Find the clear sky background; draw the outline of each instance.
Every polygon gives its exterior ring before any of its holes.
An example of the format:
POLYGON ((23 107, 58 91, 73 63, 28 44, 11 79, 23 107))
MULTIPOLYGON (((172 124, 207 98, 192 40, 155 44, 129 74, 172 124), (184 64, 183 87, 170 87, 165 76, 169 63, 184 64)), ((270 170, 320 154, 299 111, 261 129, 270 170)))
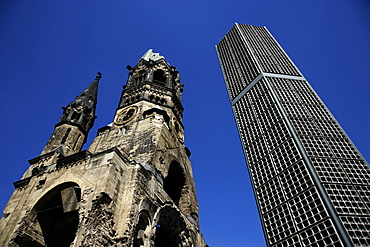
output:
POLYGON ((97 129, 111 123, 123 86, 127 79, 126 65, 134 66, 142 55, 150 48, 164 56, 169 63, 177 68, 185 85, 183 101, 186 144, 192 152, 191 158, 200 208, 200 225, 206 241, 211 247, 252 247, 266 246, 233 116, 214 46, 218 43, 235 22, 246 24, 266 26, 275 37, 324 101, 365 158, 370 161, 369 141, 370 137, 370 82, 369 78, 370 52, 370 2, 366 0, 299 0, 270 1, 266 0, 196 0, 179 1, 71 0, 56 1, 44 0, 0 0, 0 108, 1 112, 0 133, 0 209, 2 210, 14 189, 12 182, 19 180, 29 165, 27 161, 40 154, 62 113, 61 107, 66 106, 92 82, 98 70, 103 73, 99 90, 97 113, 98 117, 90 134, 86 148, 95 136, 97 129))

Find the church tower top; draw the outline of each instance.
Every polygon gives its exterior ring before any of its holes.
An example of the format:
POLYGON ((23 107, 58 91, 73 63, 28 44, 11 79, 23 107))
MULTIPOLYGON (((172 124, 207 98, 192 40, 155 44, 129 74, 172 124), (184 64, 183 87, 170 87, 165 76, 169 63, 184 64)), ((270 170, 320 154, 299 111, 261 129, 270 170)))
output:
POLYGON ((141 58, 142 59, 148 61, 150 60, 157 61, 161 59, 165 59, 164 57, 159 54, 161 53, 155 53, 154 54, 153 49, 149 49, 141 58))
POLYGON ((120 109, 136 103, 142 101, 150 102, 157 106, 164 108, 173 112, 177 119, 181 122, 183 109, 182 100, 183 85, 180 81, 180 77, 179 73, 174 66, 172 66, 166 61, 164 57, 158 53, 153 52, 150 48, 140 59, 134 67, 128 65, 129 75, 126 85, 124 87, 118 109, 120 109))

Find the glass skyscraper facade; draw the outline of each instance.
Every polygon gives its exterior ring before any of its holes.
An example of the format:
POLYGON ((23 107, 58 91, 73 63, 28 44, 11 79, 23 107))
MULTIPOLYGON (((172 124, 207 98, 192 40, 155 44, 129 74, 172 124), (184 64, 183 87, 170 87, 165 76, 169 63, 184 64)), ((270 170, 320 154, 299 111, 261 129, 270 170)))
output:
POLYGON ((265 27, 246 25, 236 23, 216 47, 244 151, 267 243, 270 246, 370 246, 370 167, 327 108, 292 61, 265 27))

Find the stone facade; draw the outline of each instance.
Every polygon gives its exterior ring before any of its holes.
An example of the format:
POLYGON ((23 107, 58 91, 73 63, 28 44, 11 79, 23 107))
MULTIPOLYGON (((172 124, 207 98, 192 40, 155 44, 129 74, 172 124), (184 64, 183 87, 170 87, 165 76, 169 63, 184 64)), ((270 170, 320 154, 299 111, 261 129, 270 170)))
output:
POLYGON ((94 141, 87 150, 81 151, 82 145, 85 141, 88 131, 92 126, 95 112, 97 85, 101 75, 86 90, 64 109, 64 113, 53 134, 41 155, 30 161, 30 166, 20 181, 14 183, 16 188, 4 211, 0 224, 0 246, 126 246, 141 247, 172 246, 177 247, 206 246, 199 228, 198 206, 190 160, 190 152, 184 145, 181 96, 183 87, 175 67, 169 65, 162 56, 149 50, 134 68, 129 66, 129 78, 122 95, 112 123, 100 129, 94 141))

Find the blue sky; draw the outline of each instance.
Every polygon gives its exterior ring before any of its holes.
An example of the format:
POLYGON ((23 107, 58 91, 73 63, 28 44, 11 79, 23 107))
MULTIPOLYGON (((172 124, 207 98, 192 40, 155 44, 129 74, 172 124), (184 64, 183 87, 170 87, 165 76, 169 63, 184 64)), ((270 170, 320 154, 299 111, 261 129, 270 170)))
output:
POLYGON ((365 0, 346 1, 292 0, 273 1, 259 0, 168 1, 78 0, 51 1, 47 0, 2 0, 0 4, 0 67, 1 85, 0 96, 1 122, 0 154, 2 171, 0 175, 0 206, 2 210, 13 191, 12 182, 19 180, 28 166, 28 160, 39 155, 51 134, 62 113, 60 107, 65 106, 71 101, 94 79, 97 71, 104 73, 100 84, 97 113, 98 117, 90 134, 88 144, 93 140, 97 129, 111 122, 122 88, 127 78, 126 64, 135 65, 140 57, 150 48, 164 56, 169 63, 177 68, 185 85, 183 103, 184 107, 185 143, 190 149, 200 209, 201 229, 208 244, 213 247, 265 246, 264 239, 239 139, 214 46, 218 43, 235 22, 246 24, 266 26, 279 42, 329 108, 365 158, 370 161, 370 107, 369 103, 370 91, 369 71, 370 59, 370 2, 365 0))

